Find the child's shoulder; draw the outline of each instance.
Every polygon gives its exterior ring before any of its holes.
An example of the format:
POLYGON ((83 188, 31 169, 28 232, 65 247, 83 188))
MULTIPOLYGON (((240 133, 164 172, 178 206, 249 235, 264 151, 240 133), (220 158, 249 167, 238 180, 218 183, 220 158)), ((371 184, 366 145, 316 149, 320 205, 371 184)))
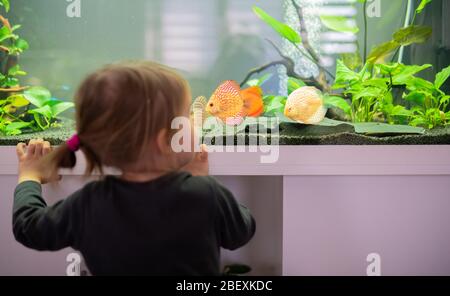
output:
POLYGON ((99 180, 91 181, 85 184, 81 190, 87 192, 102 190, 104 190, 112 186, 119 184, 132 187, 136 186, 161 185, 156 187, 168 187, 185 191, 200 191, 204 192, 214 190, 214 187, 221 186, 217 180, 210 176, 194 176, 187 172, 175 172, 170 174, 169 174, 152 181, 140 183, 129 182, 121 179, 116 176, 111 176, 109 175, 99 180))
POLYGON ((208 176, 193 176, 188 173, 181 173, 175 178, 178 180, 169 186, 174 186, 173 190, 174 190, 173 200, 180 204, 186 204, 186 207, 192 207, 208 209, 213 214, 220 204, 221 194, 220 194, 222 186, 215 178, 208 176))
POLYGON ((80 195, 89 196, 102 196, 103 194, 107 194, 120 188, 122 193, 128 189, 134 191, 136 188, 144 191, 148 190, 154 193, 158 190, 161 194, 163 190, 166 194, 173 195, 177 195, 199 199, 204 197, 209 198, 221 190, 222 186, 216 179, 210 176, 194 176, 187 172, 179 172, 170 174, 153 181, 142 183, 138 183, 128 182, 114 176, 107 176, 99 180, 89 182, 80 189, 80 195))
POLYGON ((214 178, 210 176, 193 176, 189 173, 181 172, 176 177, 177 181, 174 182, 174 186, 179 186, 180 190, 188 192, 191 192, 199 194, 205 194, 210 195, 214 192, 216 187, 218 186, 218 182, 214 178))

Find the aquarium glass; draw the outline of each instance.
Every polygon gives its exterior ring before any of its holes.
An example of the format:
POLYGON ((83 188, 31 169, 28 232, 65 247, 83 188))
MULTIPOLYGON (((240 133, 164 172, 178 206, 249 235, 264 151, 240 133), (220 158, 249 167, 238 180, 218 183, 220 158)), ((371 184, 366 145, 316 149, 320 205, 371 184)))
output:
MULTIPOLYGON (((286 5, 283 0, 160 0, 81 0, 80 17, 69 17, 67 13, 70 3, 64 0, 12 0, 10 18, 12 22, 22 24, 20 31, 23 38, 29 41, 30 48, 20 59, 24 69, 30 73, 24 80, 26 84, 45 85, 58 97, 70 99, 81 79, 89 72, 105 64, 125 59, 143 59, 154 60, 182 70, 192 84, 194 95, 209 95, 220 82, 227 79, 242 80, 250 69, 277 58, 277 54, 265 39, 270 39, 277 44, 283 44, 282 40, 264 23, 256 17, 252 10, 253 5, 259 6, 278 19, 285 19, 286 5)), ((309 7, 308 16, 314 26, 317 47, 323 47, 327 54, 333 53, 330 42, 321 42, 321 24, 314 19, 320 14, 342 14, 361 22, 357 9, 349 6, 352 1, 303 1, 298 1, 309 7)), ((384 41, 401 23, 397 13, 404 1, 384 1, 382 19, 371 18, 369 22, 374 31, 370 36, 370 46, 384 41)), ((337 36, 332 43, 345 43, 346 37, 337 36)), ((265 87, 277 88, 278 84, 273 82, 265 87)), ((333 68, 334 61, 326 63, 333 68)))
MULTIPOLYGON (((327 119, 357 123, 403 125, 432 129, 437 126, 444 128, 450 120, 445 95, 450 90, 447 79, 435 90, 421 88, 404 91, 405 85, 390 83, 387 92, 374 93, 372 87, 382 87, 380 80, 372 81, 357 86, 343 85, 339 91, 333 78, 341 78, 339 64, 348 67, 357 52, 359 59, 370 59, 372 52, 386 50, 386 43, 394 38, 401 46, 377 56, 365 70, 375 78, 385 79, 405 68, 393 68, 392 63, 402 62, 407 65, 431 65, 414 74, 419 78, 424 78, 434 84, 437 73, 450 64, 447 11, 450 7, 448 1, 390 0, 137 0, 131 1, 115 0, 9 0, 11 8, 7 14, 1 6, 2 14, 13 24, 21 24, 16 34, 28 41, 29 49, 19 56, 18 62, 28 75, 19 78, 23 86, 43 86, 50 90, 53 98, 68 102, 72 101, 78 85, 88 73, 106 64, 124 60, 153 60, 177 69, 189 80, 194 98, 201 96, 208 98, 224 80, 236 80, 244 88, 269 73, 273 75, 262 83, 265 116, 276 116, 283 111, 287 99, 295 87, 299 88, 305 83, 319 88, 323 96, 332 96, 323 106, 335 111, 327 114, 327 119), (293 69, 301 81, 291 82, 289 69, 279 63, 247 77, 250 70, 281 60, 282 56, 290 58, 295 64, 293 69), (416 27, 398 37, 395 32, 408 25, 416 27), (423 104, 420 117, 413 109, 418 102, 423 104), (437 101, 429 104, 424 102, 431 96, 437 101), (389 69, 372 65, 388 64, 389 69), (376 102, 369 102, 367 98, 369 93, 376 102), (335 96, 347 99, 346 105, 335 96), (289 29, 295 33, 289 41, 289 29)), ((281 122, 300 123, 295 129, 312 128, 298 120, 281 116, 281 122)), ((399 128, 381 134, 410 134, 411 130, 399 128)), ((366 126, 352 126, 353 131, 372 130, 366 126)), ((354 73, 363 70, 364 63, 355 66, 354 73)), ((72 108, 62 114, 69 117, 73 116, 72 108)), ((377 136, 382 129, 378 128, 368 136, 377 136)), ((336 126, 340 123, 326 121, 326 126, 336 126)))

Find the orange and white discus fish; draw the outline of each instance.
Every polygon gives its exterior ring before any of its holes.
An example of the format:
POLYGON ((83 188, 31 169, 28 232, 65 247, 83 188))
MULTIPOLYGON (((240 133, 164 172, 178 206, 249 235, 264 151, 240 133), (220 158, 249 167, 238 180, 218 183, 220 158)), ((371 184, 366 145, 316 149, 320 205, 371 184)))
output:
POLYGON ((242 91, 236 81, 229 80, 222 83, 216 90, 211 97, 206 106, 206 111, 213 116, 218 118, 227 125, 238 125, 242 123, 247 116, 253 117, 257 117, 262 114, 264 109, 262 95, 262 91, 260 87, 250 87, 242 91))
POLYGON ((306 86, 298 89, 291 94, 288 98, 286 103, 284 112, 285 116, 291 119, 300 123, 305 124, 312 125, 320 123, 325 117, 327 110, 324 105, 324 102, 322 97, 322 93, 315 87, 306 86))

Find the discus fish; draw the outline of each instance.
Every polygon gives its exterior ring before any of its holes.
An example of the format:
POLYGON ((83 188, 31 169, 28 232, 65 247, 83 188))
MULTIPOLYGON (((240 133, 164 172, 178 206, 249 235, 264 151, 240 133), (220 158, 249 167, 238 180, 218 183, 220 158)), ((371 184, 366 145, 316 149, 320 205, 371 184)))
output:
POLYGON ((256 86, 241 90, 238 84, 235 81, 229 80, 222 83, 213 94, 207 104, 206 111, 223 122, 228 125, 240 125, 247 116, 253 117, 257 117, 262 114, 264 109, 262 97, 262 92, 261 88, 256 86))
POLYGON ((313 87, 306 86, 298 89, 291 94, 288 98, 286 103, 284 112, 285 116, 293 120, 303 124, 307 124, 312 125, 320 123, 325 117, 327 110, 324 105, 324 103, 321 92, 317 88, 313 87))

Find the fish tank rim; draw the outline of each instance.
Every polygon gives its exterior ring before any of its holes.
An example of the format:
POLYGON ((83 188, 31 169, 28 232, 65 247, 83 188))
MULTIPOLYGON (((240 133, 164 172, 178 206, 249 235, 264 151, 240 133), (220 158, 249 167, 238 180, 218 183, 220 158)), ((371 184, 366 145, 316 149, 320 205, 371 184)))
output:
MULTIPOLYGON (((281 122, 279 126, 279 134, 273 136, 270 134, 256 134, 251 132, 246 128, 239 133, 231 135, 204 135, 203 140, 206 144, 210 144, 220 146, 239 146, 243 144, 246 146, 261 146, 268 145, 293 146, 404 146, 441 146, 450 145, 450 127, 436 129, 425 131, 425 134, 421 135, 404 134, 384 136, 378 136, 359 134, 351 130, 351 126, 307 126, 298 124, 281 122)), ((25 142, 34 138, 42 138, 48 141, 53 145, 58 145, 64 142, 75 133, 75 122, 71 119, 66 118, 61 121, 60 127, 50 129, 42 132, 23 134, 15 136, 0 136, 0 146, 14 146, 21 142, 25 142)))
MULTIPOLYGON (((351 146, 340 146, 338 150, 336 146, 279 146, 279 159, 273 163, 261 163, 261 156, 267 155, 267 151, 258 150, 255 152, 247 151, 239 153, 235 152, 216 152, 210 154, 210 175, 219 176, 348 176, 450 176, 450 145, 438 146, 421 146, 413 145, 404 147, 398 146, 351 146)), ((11 146, 0 146, 0 176, 11 176, 17 174, 17 161, 15 147, 11 146)), ((60 175, 84 177, 85 159, 82 152, 77 152, 77 164, 73 170, 62 170, 60 175)), ((105 169, 105 174, 117 174, 117 170, 105 169)))

